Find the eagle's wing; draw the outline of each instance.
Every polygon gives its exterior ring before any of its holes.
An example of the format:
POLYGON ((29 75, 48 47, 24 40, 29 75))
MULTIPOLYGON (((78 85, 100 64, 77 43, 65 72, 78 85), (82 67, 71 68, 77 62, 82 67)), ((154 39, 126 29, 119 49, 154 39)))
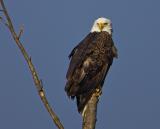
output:
POLYGON ((83 40, 74 48, 73 49, 69 55, 69 59, 70 57, 71 59, 68 70, 66 76, 67 79, 69 79, 72 75, 76 67, 77 68, 81 64, 85 57, 84 55, 85 55, 87 51, 86 51, 88 47, 88 46, 92 41, 94 37, 95 33, 90 33, 83 39, 85 40, 83 40))

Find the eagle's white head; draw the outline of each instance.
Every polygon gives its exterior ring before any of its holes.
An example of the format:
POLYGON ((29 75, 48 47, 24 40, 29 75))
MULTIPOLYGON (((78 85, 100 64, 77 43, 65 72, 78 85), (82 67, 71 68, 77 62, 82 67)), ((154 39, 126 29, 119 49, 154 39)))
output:
POLYGON ((112 32, 112 25, 110 20, 106 18, 101 17, 101 18, 96 19, 91 30, 91 32, 100 32, 105 31, 109 33, 111 36, 112 32))

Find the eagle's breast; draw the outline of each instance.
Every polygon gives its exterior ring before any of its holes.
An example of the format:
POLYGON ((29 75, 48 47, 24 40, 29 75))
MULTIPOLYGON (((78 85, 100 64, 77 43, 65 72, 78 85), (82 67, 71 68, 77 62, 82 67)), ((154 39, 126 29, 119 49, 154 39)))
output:
POLYGON ((94 45, 92 49, 93 49, 92 54, 89 56, 91 56, 93 61, 97 63, 97 65, 101 65, 100 66, 106 62, 106 61, 111 55, 109 54, 111 50, 112 44, 112 40, 110 35, 106 32, 100 32, 102 33, 97 33, 97 35, 94 41, 94 45))

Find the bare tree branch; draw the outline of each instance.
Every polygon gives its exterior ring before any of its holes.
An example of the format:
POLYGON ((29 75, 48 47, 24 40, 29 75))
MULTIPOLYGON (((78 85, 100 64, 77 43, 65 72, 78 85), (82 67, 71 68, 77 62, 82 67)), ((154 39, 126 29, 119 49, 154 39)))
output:
MULTIPOLYGON (((28 65, 30 71, 32 75, 36 88, 41 99, 46 109, 50 115, 53 121, 57 127, 59 129, 64 129, 64 128, 60 121, 58 117, 53 110, 48 102, 48 101, 46 97, 45 92, 43 88, 43 86, 41 82, 42 82, 39 78, 35 68, 33 64, 32 63, 31 59, 23 46, 19 39, 21 34, 17 35, 16 33, 10 17, 4 4, 3 0, 0 0, 0 2, 2 9, 1 11, 3 11, 4 15, 6 18, 7 23, 6 23, 8 27, 9 31, 10 31, 13 38, 14 39, 16 44, 21 51, 21 52, 25 59, 28 65)), ((22 33, 21 31, 20 29, 20 33, 22 33)))
POLYGON ((96 119, 97 113, 97 107, 99 99, 99 95, 96 94, 98 93, 94 93, 88 102, 86 106, 86 109, 83 117, 83 121, 82 128, 85 129, 95 129, 97 118, 96 119))

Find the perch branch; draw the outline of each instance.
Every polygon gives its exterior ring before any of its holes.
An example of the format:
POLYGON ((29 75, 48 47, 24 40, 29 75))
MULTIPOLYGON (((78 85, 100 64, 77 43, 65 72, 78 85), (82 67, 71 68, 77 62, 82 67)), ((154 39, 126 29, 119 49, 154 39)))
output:
POLYGON ((98 97, 96 93, 94 93, 88 102, 86 106, 86 109, 83 117, 83 121, 82 128, 85 129, 95 129, 97 118, 96 119, 97 113, 97 107, 99 99, 99 95, 98 97))
POLYGON ((10 31, 12 36, 15 41, 16 44, 20 50, 26 61, 28 65, 30 71, 32 75, 34 82, 35 85, 42 102, 43 102, 44 105, 46 109, 50 115, 53 121, 57 127, 59 129, 64 129, 64 128, 60 121, 58 117, 53 110, 48 102, 47 98, 46 97, 45 92, 43 88, 42 82, 39 78, 35 68, 31 60, 31 59, 27 53, 20 40, 19 39, 19 38, 21 34, 17 35, 16 33, 10 17, 4 4, 3 0, 0 0, 0 5, 1 3, 2 10, 6 19, 9 31, 10 31))

